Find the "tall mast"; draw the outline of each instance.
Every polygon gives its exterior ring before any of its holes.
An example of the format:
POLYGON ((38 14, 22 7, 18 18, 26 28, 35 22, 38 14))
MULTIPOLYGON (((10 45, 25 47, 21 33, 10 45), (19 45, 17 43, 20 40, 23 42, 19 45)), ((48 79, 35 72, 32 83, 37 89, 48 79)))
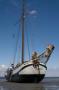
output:
POLYGON ((21 18, 22 22, 21 20, 22 24, 21 22, 22 34, 22 63, 24 63, 24 25, 25 13, 25 7, 24 3, 25 5, 25 0, 23 0, 22 5, 23 3, 22 8, 22 14, 21 18))

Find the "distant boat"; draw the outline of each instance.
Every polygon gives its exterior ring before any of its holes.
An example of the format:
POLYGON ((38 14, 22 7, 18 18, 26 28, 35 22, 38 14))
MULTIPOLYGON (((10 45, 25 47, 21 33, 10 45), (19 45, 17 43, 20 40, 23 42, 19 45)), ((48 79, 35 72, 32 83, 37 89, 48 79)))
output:
POLYGON ((25 15, 24 11, 25 13, 24 6, 24 1, 26 0, 23 0, 23 7, 22 11, 23 9, 22 14, 21 18, 22 16, 21 20, 22 18, 22 24, 21 22, 22 26, 22 61, 21 59, 22 63, 21 64, 19 63, 15 66, 16 65, 12 64, 11 65, 7 70, 5 76, 7 81, 23 82, 33 82, 37 83, 41 81, 41 79, 42 81, 44 77, 47 70, 47 68, 46 64, 48 61, 51 54, 54 49, 54 46, 52 45, 48 45, 48 46, 44 52, 40 55, 37 55, 39 54, 35 51, 32 55, 31 59, 27 61, 24 61, 24 43, 25 45, 24 40, 24 35, 25 37, 24 32, 25 32, 24 29, 24 22, 25 18, 24 15, 25 17, 24 13, 25 15))

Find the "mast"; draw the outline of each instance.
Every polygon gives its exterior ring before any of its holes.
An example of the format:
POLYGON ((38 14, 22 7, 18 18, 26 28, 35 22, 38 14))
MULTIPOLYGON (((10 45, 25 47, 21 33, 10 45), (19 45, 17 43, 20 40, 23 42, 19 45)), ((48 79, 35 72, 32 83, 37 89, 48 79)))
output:
POLYGON ((23 4, 22 7, 22 14, 21 18, 22 22, 21 20, 22 24, 21 22, 22 34, 22 63, 24 63, 24 25, 25 13, 25 7, 24 3, 25 5, 25 0, 23 0, 22 3, 23 4))

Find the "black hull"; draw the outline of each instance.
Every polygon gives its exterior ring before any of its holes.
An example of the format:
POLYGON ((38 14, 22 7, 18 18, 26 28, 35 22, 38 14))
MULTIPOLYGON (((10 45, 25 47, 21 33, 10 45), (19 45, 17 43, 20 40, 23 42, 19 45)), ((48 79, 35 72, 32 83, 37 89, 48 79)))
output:
POLYGON ((32 82, 37 83, 38 83, 43 80, 43 79, 45 75, 43 73, 42 75, 40 74, 38 75, 19 75, 21 76, 17 75, 13 75, 13 76, 9 78, 11 79, 7 81, 11 81, 14 82, 27 83, 34 83, 32 82))

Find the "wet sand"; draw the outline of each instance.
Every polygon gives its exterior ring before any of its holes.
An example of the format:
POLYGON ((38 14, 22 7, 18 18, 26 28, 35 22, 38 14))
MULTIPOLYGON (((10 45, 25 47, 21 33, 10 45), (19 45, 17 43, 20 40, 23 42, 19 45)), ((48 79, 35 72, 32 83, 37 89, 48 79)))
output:
POLYGON ((38 83, 18 83, 12 82, 0 81, 0 90, 59 90, 59 80, 57 81, 58 80, 52 81, 47 80, 49 81, 44 81, 43 79, 43 81, 37 84, 38 83))

